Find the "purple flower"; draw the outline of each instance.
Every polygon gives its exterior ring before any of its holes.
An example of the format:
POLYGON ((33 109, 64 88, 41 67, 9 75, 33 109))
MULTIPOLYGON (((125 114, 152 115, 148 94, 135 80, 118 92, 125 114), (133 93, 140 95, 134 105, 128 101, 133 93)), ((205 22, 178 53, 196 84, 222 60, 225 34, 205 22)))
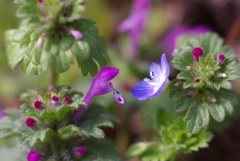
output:
POLYGON ((115 100, 116 98, 117 103, 122 104, 124 104, 124 100, 120 93, 115 89, 114 90, 112 83, 109 81, 111 80, 119 73, 119 69, 111 67, 104 67, 95 78, 94 78, 91 86, 83 101, 84 102, 89 106, 95 96, 102 95, 110 92, 114 92, 115 100))
POLYGON ((225 55, 221 54, 222 55, 218 55, 217 60, 219 62, 221 62, 225 60, 225 55))
POLYGON ((6 117, 6 114, 0 106, 0 118, 4 117, 5 115, 6 117))
POLYGON ((42 159, 42 155, 41 154, 37 152, 32 151, 30 152, 29 152, 27 157, 28 161, 40 161, 42 159))
POLYGON ((76 38, 79 39, 81 39, 83 36, 81 32, 77 30, 72 29, 68 31, 76 38))
POLYGON ((172 55, 171 54, 174 50, 176 48, 177 42, 180 37, 188 34, 190 35, 194 35, 198 36, 204 34, 209 31, 211 31, 212 30, 208 27, 203 25, 199 25, 195 27, 190 27, 186 25, 183 25, 176 27, 169 32, 163 39, 160 44, 164 49, 165 51, 168 55, 170 59, 172 59, 172 55))
POLYGON ((91 103, 94 97, 105 94, 111 92, 114 94, 116 102, 120 104, 124 104, 124 99, 120 93, 115 89, 110 81, 111 80, 118 75, 119 71, 119 69, 111 67, 104 67, 94 79, 88 92, 83 100, 87 105, 87 107, 80 107, 75 113, 73 117, 74 122, 75 121, 79 119, 84 113, 87 109, 88 107, 91 103))
POLYGON ((143 30, 147 20, 151 5, 149 0, 134 0, 131 11, 128 18, 124 20, 120 25, 119 23, 118 30, 120 32, 128 32, 130 36, 131 48, 131 53, 133 59, 136 55, 138 51, 139 42, 140 40, 141 34, 143 30))
POLYGON ((154 62, 150 64, 149 72, 151 79, 146 78, 142 81, 141 81, 134 86, 132 92, 133 95, 136 99, 141 100, 150 99, 148 98, 154 97, 158 95, 163 92, 167 83, 170 71, 168 63, 166 59, 166 54, 164 53, 161 58, 161 66, 160 66, 156 63, 154 63, 154 62))
POLYGON ((37 122, 35 118, 33 117, 28 117, 25 122, 27 126, 31 128, 35 128, 35 126, 37 122))

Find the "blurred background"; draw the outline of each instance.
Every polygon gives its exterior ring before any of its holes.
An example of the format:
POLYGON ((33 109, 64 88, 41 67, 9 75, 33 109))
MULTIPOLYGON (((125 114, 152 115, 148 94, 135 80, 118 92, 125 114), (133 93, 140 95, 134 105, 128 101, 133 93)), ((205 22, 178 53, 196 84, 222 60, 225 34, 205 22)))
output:
MULTIPOLYGON (((86 11, 82 14, 83 17, 95 20, 100 33, 107 41, 108 45, 108 52, 110 59, 109 65, 119 68, 121 72, 117 77, 113 83, 126 99, 126 105, 123 107, 116 104, 111 94, 97 97, 94 101, 103 105, 117 114, 121 122, 114 130, 110 129, 106 129, 108 137, 114 140, 114 143, 123 155, 130 143, 146 139, 153 135, 151 129, 147 129, 147 123, 144 124, 140 119, 145 117, 138 111, 145 111, 141 113, 153 113, 158 108, 164 108, 173 110, 173 101, 168 99, 168 94, 164 94, 145 102, 136 101, 131 94, 131 89, 136 82, 148 76, 148 66, 151 61, 158 62, 160 55, 165 51, 168 55, 168 59, 172 60, 171 51, 166 44, 166 39, 170 33, 180 31, 177 29, 190 30, 194 30, 200 26, 204 26, 203 28, 217 33, 224 38, 226 44, 234 47, 236 58, 240 59, 240 0, 152 0, 152 7, 143 33, 141 38, 138 56, 133 59, 129 59, 128 36, 127 32, 123 34, 117 32, 117 27, 128 15, 131 9, 132 0, 89 0, 86 4, 86 11)), ((18 66, 13 72, 8 66, 4 42, 4 32, 10 29, 17 28, 20 20, 15 15, 18 6, 11 1, 7 0, 0 0, 0 107, 5 108, 20 108, 21 102, 18 98, 21 93, 38 85, 46 87, 50 84, 50 72, 39 76, 32 75, 26 76, 18 66)), ((214 133, 214 137, 210 143, 209 148, 199 150, 201 151, 188 155, 181 154, 178 160, 185 161, 200 161, 204 160, 219 161, 240 161, 240 132, 239 105, 236 104, 235 113, 220 124, 213 122, 210 127, 214 133)), ((83 77, 75 62, 74 65, 66 72, 61 74, 58 83, 60 85, 66 84, 85 93, 90 85, 92 76, 83 77)), ((236 80, 233 84, 236 92, 240 93, 240 82, 236 80)), ((174 79, 178 71, 172 71, 170 78, 174 79)), ((146 118, 151 124, 151 118, 146 118)), ((172 38, 170 43, 175 43, 172 38)))

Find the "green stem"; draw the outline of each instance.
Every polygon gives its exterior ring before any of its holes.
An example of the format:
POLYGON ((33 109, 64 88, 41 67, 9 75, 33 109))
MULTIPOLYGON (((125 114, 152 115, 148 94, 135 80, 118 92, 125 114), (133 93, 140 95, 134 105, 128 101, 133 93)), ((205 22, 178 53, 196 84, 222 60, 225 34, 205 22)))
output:
POLYGON ((50 84, 55 85, 56 85, 58 80, 58 76, 59 74, 55 71, 52 69, 51 70, 51 80, 50 84))

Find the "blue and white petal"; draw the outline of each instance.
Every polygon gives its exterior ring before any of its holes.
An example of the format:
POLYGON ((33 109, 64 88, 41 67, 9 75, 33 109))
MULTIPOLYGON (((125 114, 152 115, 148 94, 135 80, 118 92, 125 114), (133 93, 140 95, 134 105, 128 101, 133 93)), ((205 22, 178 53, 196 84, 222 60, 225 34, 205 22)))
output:
POLYGON ((155 81, 149 80, 145 80, 147 81, 141 81, 134 86, 132 92, 133 95, 136 99, 141 100, 149 99, 149 98, 153 97, 153 96, 159 89, 159 83, 158 85, 155 81))

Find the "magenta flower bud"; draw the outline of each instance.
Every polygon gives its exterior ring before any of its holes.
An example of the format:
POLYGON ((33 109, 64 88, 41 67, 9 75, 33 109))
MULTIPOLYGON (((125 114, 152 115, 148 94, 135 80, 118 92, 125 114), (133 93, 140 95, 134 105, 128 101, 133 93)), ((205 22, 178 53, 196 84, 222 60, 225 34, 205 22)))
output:
POLYGON ((193 49, 192 52, 192 56, 194 57, 196 61, 199 61, 199 57, 203 55, 204 51, 203 48, 199 47, 197 47, 193 49))
POLYGON ((44 3, 44 0, 39 0, 37 1, 41 4, 44 3))
POLYGON ((86 147, 85 146, 81 146, 77 148, 76 149, 76 153, 77 155, 81 155, 85 154, 86 150, 86 147))
POLYGON ((80 39, 83 37, 82 33, 79 31, 71 29, 71 30, 68 31, 75 37, 75 38, 80 39))
POLYGON ((52 102, 58 102, 58 98, 59 99, 57 96, 53 96, 52 98, 52 102))
POLYGON ((63 102, 68 105, 72 103, 72 101, 70 97, 65 97, 63 102))
POLYGON ((34 128, 36 124, 36 120, 32 117, 28 117, 25 122, 28 127, 33 128, 34 128))
POLYGON ((225 55, 221 55, 223 54, 219 55, 218 56, 217 61, 220 62, 224 61, 225 59, 225 55))
POLYGON ((27 157, 28 161, 40 161, 42 159, 42 155, 41 154, 37 152, 32 151, 30 152, 29 152, 27 157))
POLYGON ((192 98, 194 96, 193 93, 188 93, 188 97, 192 98))
POLYGON ((199 78, 194 81, 197 83, 199 83, 201 80, 199 78))
POLYGON ((35 101, 34 106, 36 109, 40 110, 45 108, 44 104, 40 101, 35 101))

